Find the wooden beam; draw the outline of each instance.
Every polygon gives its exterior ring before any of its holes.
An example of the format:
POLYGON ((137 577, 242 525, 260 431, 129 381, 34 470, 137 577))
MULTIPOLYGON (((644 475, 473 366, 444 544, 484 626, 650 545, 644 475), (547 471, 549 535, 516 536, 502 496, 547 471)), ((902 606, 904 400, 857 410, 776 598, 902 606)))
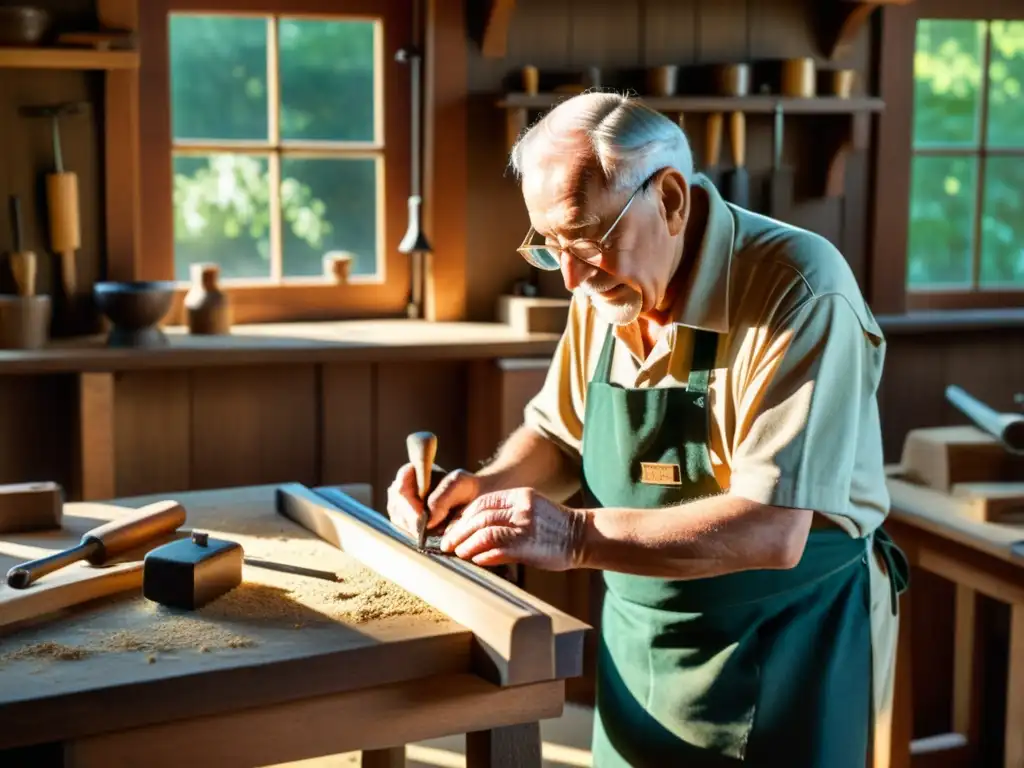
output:
POLYGON ((853 43, 865 24, 878 7, 889 5, 907 5, 914 0, 833 0, 822 5, 825 16, 823 21, 825 28, 823 41, 826 54, 829 59, 834 60, 846 55, 851 49, 853 43))
POLYGON ((492 0, 485 25, 481 46, 484 57, 489 58, 505 58, 507 51, 508 33, 515 7, 515 0, 492 0))
POLYGON ((277 489, 277 508, 280 513, 347 553, 374 571, 412 593, 473 632, 481 650, 479 674, 501 685, 515 685, 556 678, 554 636, 551 616, 527 601, 519 599, 511 593, 513 586, 492 574, 463 561, 420 552, 411 537, 402 533, 385 517, 339 491, 323 490, 318 494, 299 484, 284 484, 277 489))

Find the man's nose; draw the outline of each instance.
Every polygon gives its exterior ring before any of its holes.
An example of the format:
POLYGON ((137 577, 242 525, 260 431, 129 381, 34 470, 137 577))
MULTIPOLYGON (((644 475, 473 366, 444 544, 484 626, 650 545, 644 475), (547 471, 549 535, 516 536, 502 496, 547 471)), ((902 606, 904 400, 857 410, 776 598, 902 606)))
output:
POLYGON ((597 272, 596 268, 580 260, 564 249, 560 254, 561 262, 560 267, 564 284, 567 290, 573 291, 587 279, 597 272))

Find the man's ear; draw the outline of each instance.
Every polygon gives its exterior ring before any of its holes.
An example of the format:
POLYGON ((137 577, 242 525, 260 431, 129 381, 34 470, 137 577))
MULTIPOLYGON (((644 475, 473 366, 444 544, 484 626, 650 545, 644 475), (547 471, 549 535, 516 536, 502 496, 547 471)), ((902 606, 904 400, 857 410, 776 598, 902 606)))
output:
POLYGON ((691 201, 689 186, 682 175, 676 169, 666 168, 656 178, 654 183, 660 197, 662 214, 668 226, 671 237, 677 236, 684 230, 689 214, 691 201))

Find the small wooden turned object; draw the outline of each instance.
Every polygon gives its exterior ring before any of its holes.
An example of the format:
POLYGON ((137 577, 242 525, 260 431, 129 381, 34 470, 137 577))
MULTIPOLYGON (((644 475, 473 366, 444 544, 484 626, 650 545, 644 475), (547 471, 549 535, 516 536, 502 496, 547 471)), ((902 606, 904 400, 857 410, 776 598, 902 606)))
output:
POLYGON ((333 251, 324 255, 323 260, 324 275, 335 284, 340 285, 347 284, 350 274, 353 255, 347 252, 341 251, 333 251))
POLYGON ((421 499, 425 500, 429 494, 431 482, 431 475, 437 449, 437 438, 433 433, 421 431, 408 435, 406 443, 409 460, 412 464, 416 475, 418 493, 421 499))
POLYGON ((226 334, 230 332, 232 317, 229 297, 220 290, 219 283, 220 269, 218 265, 211 263, 195 263, 190 266, 191 286, 183 301, 188 315, 188 324, 191 335, 204 335, 226 334))

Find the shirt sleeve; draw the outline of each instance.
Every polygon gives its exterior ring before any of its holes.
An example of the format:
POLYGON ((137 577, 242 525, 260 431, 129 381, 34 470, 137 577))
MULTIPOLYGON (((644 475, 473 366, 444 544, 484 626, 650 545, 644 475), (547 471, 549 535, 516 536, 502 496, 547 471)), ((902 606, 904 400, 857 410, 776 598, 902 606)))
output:
POLYGON ((829 516, 844 517, 850 514, 851 483, 854 477, 859 430, 874 404, 885 343, 875 328, 867 328, 844 295, 826 294, 808 299, 783 318, 752 362, 747 381, 742 388, 737 406, 730 493, 769 505, 812 510, 829 516))
POLYGON ((582 465, 582 444, 586 386, 587 382, 584 342, 584 333, 582 313, 574 296, 565 329, 555 351, 542 388, 527 404, 524 411, 524 423, 558 446, 578 465, 582 465))

